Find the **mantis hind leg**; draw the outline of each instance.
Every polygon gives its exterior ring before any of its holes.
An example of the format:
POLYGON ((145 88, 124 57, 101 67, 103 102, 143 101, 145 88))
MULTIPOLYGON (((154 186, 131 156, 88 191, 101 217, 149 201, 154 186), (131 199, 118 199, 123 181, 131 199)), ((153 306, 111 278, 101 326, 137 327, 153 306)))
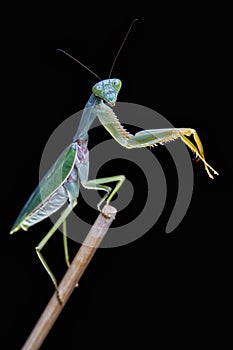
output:
MULTIPOLYGON (((62 226, 63 238, 63 243, 65 259, 68 269, 70 266, 69 254, 68 250, 67 233, 67 225, 66 218, 63 222, 62 226)), ((76 287, 78 287, 78 283, 77 282, 76 287)))
MULTIPOLYGON (((66 219, 73 209, 77 203, 77 200, 72 201, 62 213, 60 217, 51 229, 41 241, 35 249, 36 249, 37 254, 45 269, 49 275, 55 287, 58 299, 62 305, 62 301, 59 294, 57 281, 49 266, 48 265, 41 252, 42 248, 45 246, 48 241, 59 227, 59 226, 63 224, 63 229, 64 227, 64 223, 66 219)), ((66 261, 68 257, 68 261, 69 263, 67 244, 66 240, 66 244, 64 240, 64 245, 66 261)), ((67 240, 67 236, 66 239, 67 240)))
POLYGON ((63 238, 63 242, 64 250, 65 260, 68 268, 70 267, 69 254, 68 250, 67 233, 67 225, 66 218, 63 222, 62 226, 63 238))
POLYGON ((97 205, 98 211, 102 212, 101 208, 100 207, 105 200, 108 205, 109 203, 113 197, 117 192, 122 185, 125 180, 125 176, 123 175, 117 175, 119 176, 115 176, 98 179, 91 180, 82 182, 83 187, 89 189, 98 190, 102 190, 107 192, 105 195, 97 205), (107 186, 101 184, 111 183, 109 182, 114 182, 116 181, 117 183, 114 189, 112 191, 112 187, 107 186))

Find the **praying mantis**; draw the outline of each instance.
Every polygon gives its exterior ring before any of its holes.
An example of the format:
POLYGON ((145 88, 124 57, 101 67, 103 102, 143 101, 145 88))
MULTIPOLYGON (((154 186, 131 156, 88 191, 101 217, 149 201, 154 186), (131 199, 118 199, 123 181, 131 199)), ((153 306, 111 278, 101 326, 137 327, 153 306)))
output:
MULTIPOLYGON (((94 73, 80 62, 62 50, 60 50, 78 62, 94 74, 100 81, 95 84, 92 88, 92 93, 83 111, 80 122, 72 143, 65 149, 54 164, 45 175, 21 211, 10 232, 12 234, 21 229, 25 230, 50 216, 52 214, 56 212, 68 202, 67 206, 64 210, 55 224, 36 247, 36 252, 45 269, 49 275, 56 289, 59 299, 59 294, 57 281, 53 273, 44 258, 41 252, 46 244, 58 228, 62 225, 63 229, 63 238, 65 258, 68 267, 70 266, 68 250, 66 226, 66 220, 78 202, 79 191, 81 186, 87 189, 105 191, 106 193, 97 205, 98 210, 107 218, 107 214, 102 211, 101 207, 105 200, 108 205, 125 180, 124 174, 103 178, 89 180, 89 166, 88 133, 91 125, 96 117, 103 126, 116 141, 122 146, 128 149, 150 147, 156 146, 159 144, 163 145, 173 140, 180 139, 203 163, 208 176, 213 180, 213 174, 218 175, 218 173, 206 162, 201 141, 196 131, 190 128, 172 128, 143 130, 138 132, 134 135, 129 132, 123 127, 112 109, 115 105, 122 85, 121 81, 117 78, 111 78, 112 69, 111 69, 108 79, 102 80, 94 73), (106 184, 116 182, 116 186, 113 189, 106 184), (190 142, 189 136, 193 136, 194 142, 190 142)), ((113 63, 112 68, 124 43, 132 26, 132 23, 118 52, 113 63)))

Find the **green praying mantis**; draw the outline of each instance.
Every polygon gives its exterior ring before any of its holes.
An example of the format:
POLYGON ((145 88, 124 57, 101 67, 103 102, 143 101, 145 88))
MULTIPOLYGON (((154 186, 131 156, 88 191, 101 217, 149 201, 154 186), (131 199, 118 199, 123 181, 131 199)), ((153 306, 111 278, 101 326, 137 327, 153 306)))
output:
POLYGON ((39 184, 26 203, 15 222, 10 232, 12 234, 21 229, 27 231, 29 227, 45 219, 57 211, 68 202, 67 206, 55 224, 36 247, 37 254, 54 285, 59 299, 59 294, 57 281, 53 273, 42 255, 41 251, 46 244, 58 228, 62 225, 63 229, 63 238, 65 258, 68 267, 70 266, 67 239, 66 220, 71 212, 77 204, 79 195, 80 185, 87 189, 106 191, 106 193, 97 205, 98 210, 106 217, 108 216, 102 211, 101 206, 105 200, 108 205, 125 180, 125 175, 118 175, 104 178, 89 180, 89 162, 88 139, 88 131, 95 118, 98 117, 99 121, 115 140, 121 145, 129 149, 155 146, 159 144, 163 145, 172 140, 181 139, 187 146, 203 163, 206 171, 210 178, 214 178, 212 174, 219 174, 206 162, 201 141, 196 131, 190 128, 174 128, 143 130, 138 132, 134 135, 129 132, 123 127, 112 109, 116 103, 118 95, 122 85, 121 81, 116 78, 111 78, 112 69, 122 47, 132 26, 132 23, 118 52, 113 63, 108 79, 102 80, 93 72, 77 60, 64 51, 60 50, 82 65, 98 77, 100 81, 95 84, 92 89, 92 93, 83 111, 81 119, 76 133, 71 144, 67 147, 42 179, 39 184), (116 186, 113 189, 105 184, 116 182, 116 186), (195 143, 190 141, 189 136, 193 136, 195 143))

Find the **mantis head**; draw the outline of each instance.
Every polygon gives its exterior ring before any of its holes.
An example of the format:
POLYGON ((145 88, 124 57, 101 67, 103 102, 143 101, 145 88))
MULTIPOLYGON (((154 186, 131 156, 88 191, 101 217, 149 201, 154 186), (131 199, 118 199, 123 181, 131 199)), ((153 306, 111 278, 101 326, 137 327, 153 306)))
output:
POLYGON ((120 90, 122 84, 120 80, 115 78, 114 80, 110 78, 117 59, 128 36, 130 32, 133 25, 137 19, 135 18, 132 22, 116 55, 113 62, 110 70, 109 77, 108 79, 102 80, 101 79, 98 75, 85 65, 81 62, 62 49, 57 49, 57 51, 60 51, 81 65, 91 73, 97 77, 100 81, 93 86, 92 91, 94 95, 102 101, 104 101, 111 107, 115 106, 115 104, 117 100, 117 96, 120 90))
POLYGON ((99 82, 93 86, 92 90, 95 96, 101 99, 106 102, 109 106, 113 107, 115 105, 117 98, 119 92, 122 84, 120 80, 115 78, 116 79, 109 79, 103 80, 99 82))

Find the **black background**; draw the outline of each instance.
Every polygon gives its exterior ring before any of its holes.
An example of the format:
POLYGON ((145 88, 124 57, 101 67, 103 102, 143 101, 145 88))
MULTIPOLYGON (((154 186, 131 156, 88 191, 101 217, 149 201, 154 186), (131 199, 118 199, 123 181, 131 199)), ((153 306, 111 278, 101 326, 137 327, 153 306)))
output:
MULTIPOLYGON (((2 57, 4 61, 2 65, 3 111, 1 132, 2 136, 2 173, 1 248, 1 276, 2 332, 9 349, 18 349, 22 346, 51 296, 53 292, 53 286, 37 257, 34 248, 52 225, 48 219, 26 232, 20 231, 12 236, 8 234, 20 210, 37 184, 40 159, 45 143, 55 128, 66 118, 84 107, 96 78, 83 68, 56 51, 57 47, 62 48, 84 63, 103 78, 107 77, 113 59, 133 18, 139 18, 126 43, 115 66, 113 76, 122 79, 123 85, 118 101, 137 103, 152 108, 167 118, 174 126, 196 128, 203 142, 207 160, 221 175, 213 180, 209 179, 200 163, 194 163, 194 189, 192 201, 185 217, 175 231, 167 236, 164 231, 173 205, 177 186, 175 172, 166 165, 167 152, 157 148, 158 156, 167 171, 169 201, 155 227, 140 239, 123 247, 98 250, 82 278, 79 287, 73 294, 44 343, 42 349, 62 348, 75 349, 85 346, 100 346, 108 348, 141 344, 145 349, 163 344, 182 345, 188 348, 192 345, 222 344, 228 333, 226 318, 228 311, 229 276, 228 271, 230 258, 228 250, 231 227, 229 217, 231 203, 230 170, 231 153, 227 157, 227 150, 230 146, 231 131, 225 105, 229 97, 224 80, 228 75, 227 9, 221 8, 188 7, 167 5, 162 10, 159 6, 149 7, 146 3, 139 8, 127 9, 119 4, 97 4, 87 6, 43 8, 15 8, 5 12, 7 20, 2 31, 2 57)), ((66 269, 64 260, 61 234, 56 234, 44 248, 44 254, 57 277, 61 278, 66 269)), ((79 247, 75 242, 69 241, 70 253, 73 257, 79 247)), ((134 185, 140 187, 135 177, 134 185)), ((129 168, 128 176, 134 177, 129 168)), ((140 204, 136 200, 135 209, 140 204)))

